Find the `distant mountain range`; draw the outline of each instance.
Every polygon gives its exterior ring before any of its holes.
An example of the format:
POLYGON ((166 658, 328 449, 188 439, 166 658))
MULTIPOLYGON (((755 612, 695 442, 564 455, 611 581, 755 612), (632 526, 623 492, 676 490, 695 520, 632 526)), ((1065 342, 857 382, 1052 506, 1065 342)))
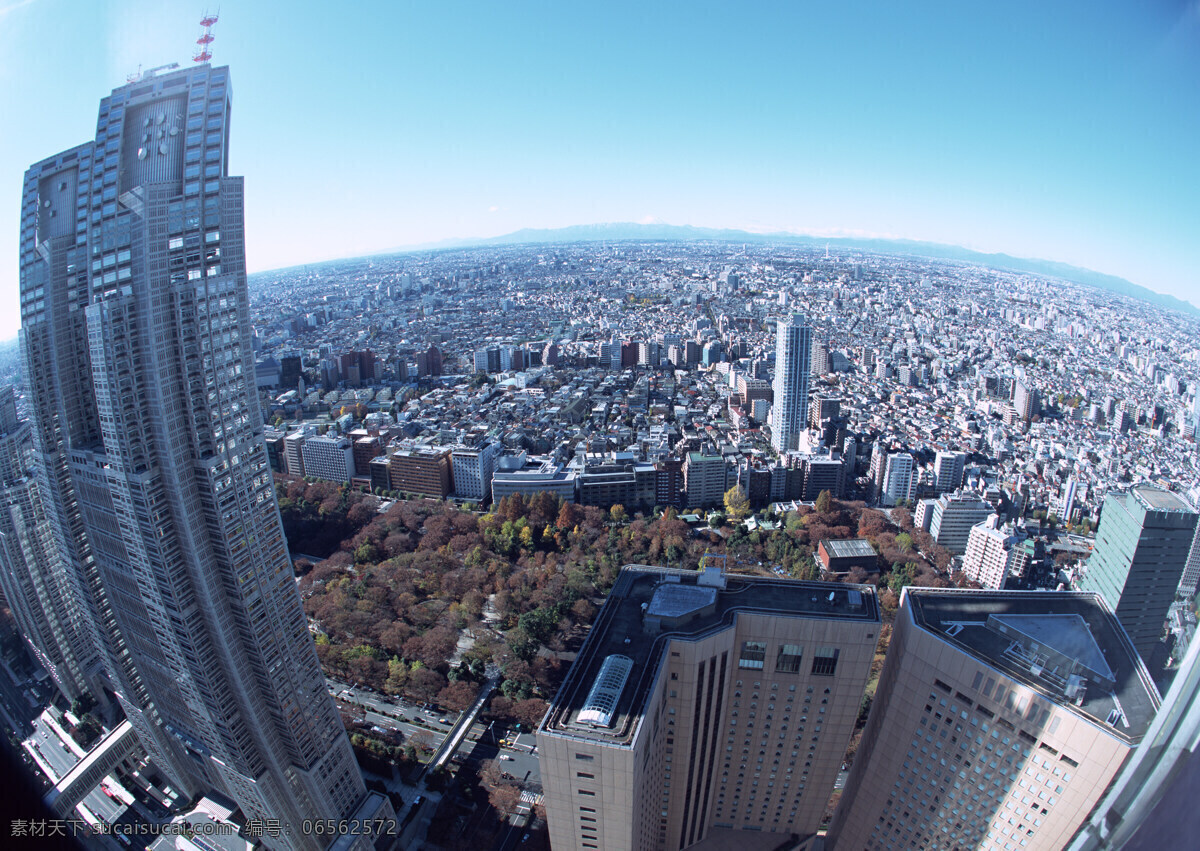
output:
POLYGON ((494 245, 551 244, 598 241, 646 241, 650 242, 715 241, 763 244, 780 243, 820 246, 827 244, 840 250, 855 250, 881 254, 907 255, 972 263, 993 268, 1049 276, 1127 296, 1165 308, 1200 317, 1200 308, 1187 301, 1151 290, 1122 278, 1054 261, 1021 258, 1002 253, 983 253, 951 245, 909 240, 865 238, 828 238, 787 233, 754 233, 732 229, 718 229, 662 224, 610 223, 572 226, 554 229, 524 229, 508 234, 490 238, 449 240, 433 244, 401 249, 407 251, 494 245))

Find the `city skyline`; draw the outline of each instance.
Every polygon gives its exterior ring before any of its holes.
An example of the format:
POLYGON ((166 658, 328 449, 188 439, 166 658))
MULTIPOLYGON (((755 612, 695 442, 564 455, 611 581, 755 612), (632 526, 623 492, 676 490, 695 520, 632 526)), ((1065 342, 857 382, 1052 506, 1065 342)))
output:
MULTIPOLYGON (((251 272, 458 238, 485 238, 529 228, 637 220, 835 236, 902 237, 1060 261, 1120 276, 1159 292, 1196 300, 1197 167, 1185 141, 1197 137, 1200 5, 1187 3, 1145 11, 1087 13, 1077 7, 988 10, 878 9, 851 19, 852 10, 802 10, 774 5, 751 17, 719 6, 591 11, 555 9, 529 16, 470 3, 449 11, 412 6, 378 7, 336 19, 307 4, 226 8, 216 28, 216 61, 239 66, 245 95, 231 167, 249 176, 251 272), (294 85, 314 92, 305 111, 271 94, 294 85)), ((0 84, 0 111, 39 118, 0 143, 4 185, 15 192, 21 170, 59 140, 89 133, 78 111, 141 66, 190 61, 198 14, 191 4, 132 3, 68 9, 53 0, 0 5, 0 46, 10 58, 0 84), (94 80, 65 92, 59 109, 41 110, 28 77, 60 91, 65 78, 94 80), (51 43, 34 36, 52 25, 59 37, 51 43)), ((17 222, 0 218, 0 297, 15 301, 17 222)), ((0 323, 0 339, 13 336, 12 321, 0 323)))

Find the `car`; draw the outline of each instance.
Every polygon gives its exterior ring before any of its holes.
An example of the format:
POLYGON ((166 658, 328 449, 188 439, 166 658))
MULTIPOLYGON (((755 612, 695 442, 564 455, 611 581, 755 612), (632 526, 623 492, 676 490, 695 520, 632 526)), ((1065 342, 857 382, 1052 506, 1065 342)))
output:
POLYGON ((450 724, 451 722, 447 719, 443 717, 439 719, 438 723, 445 724, 450 724))
POLYGON ((513 757, 506 754, 501 754, 499 757, 500 760, 505 761, 509 761, 513 760, 513 757))

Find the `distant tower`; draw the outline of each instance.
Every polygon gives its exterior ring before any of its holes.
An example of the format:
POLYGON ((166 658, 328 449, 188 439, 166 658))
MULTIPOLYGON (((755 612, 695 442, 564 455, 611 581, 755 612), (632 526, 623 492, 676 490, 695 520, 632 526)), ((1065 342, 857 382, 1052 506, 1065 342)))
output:
POLYGON ((777 327, 776 369, 773 388, 772 445, 781 454, 797 449, 800 434, 806 429, 810 380, 812 332, 801 314, 793 314, 787 322, 780 320, 777 327))

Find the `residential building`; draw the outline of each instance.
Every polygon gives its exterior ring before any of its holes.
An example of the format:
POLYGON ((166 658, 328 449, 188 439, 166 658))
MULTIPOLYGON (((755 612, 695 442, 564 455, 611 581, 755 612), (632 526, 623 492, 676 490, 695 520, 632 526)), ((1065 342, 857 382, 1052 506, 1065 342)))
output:
POLYGON ((727 473, 725 459, 720 455, 712 455, 699 452, 688 452, 682 467, 687 508, 705 508, 723 505, 724 494, 727 489, 726 483, 727 473))
POLYGON ((797 449, 800 434, 805 430, 807 421, 812 339, 812 331, 800 314, 793 314, 788 321, 779 321, 777 327, 775 374, 773 388, 773 405, 771 417, 772 445, 780 454, 797 449))
POLYGON ((958 490, 963 484, 966 457, 965 453, 940 451, 936 453, 934 465, 935 489, 939 494, 958 490))
MULTIPOLYGON (((108 683, 142 745, 182 798, 193 798, 213 788, 234 801, 245 817, 290 825, 392 814, 387 798, 367 792, 320 667, 296 587, 278 511, 252 372, 251 329, 245 267, 242 179, 227 175, 230 86, 228 69, 201 65, 159 75, 149 72, 101 100, 95 143, 37 163, 26 172, 22 202, 21 268, 23 352, 35 442, 60 553, 83 579, 86 595, 73 601, 96 634, 108 683)), ((262 840, 276 849, 324 849, 328 838, 294 830, 262 840)), ((347 843, 364 850, 373 844, 364 836, 347 843)))
POLYGON ((283 456, 285 464, 285 472, 291 475, 304 476, 305 472, 303 456, 303 446, 309 435, 309 430, 303 429, 287 435, 284 439, 284 447, 283 456))
POLYGON ((930 534, 939 545, 956 555, 962 555, 966 550, 972 527, 994 514, 995 508, 990 504, 968 493, 942 494, 934 503, 932 507, 929 529, 930 534))
POLYGON ((1013 406, 1019 418, 1027 423, 1032 417, 1040 412, 1040 401, 1039 394, 1024 381, 1018 381, 1015 385, 1013 400, 1013 406))
POLYGON ((631 565, 624 568, 538 731, 539 758, 552 848, 681 849, 707 838, 778 834, 780 840, 815 835, 839 770, 869 671, 880 626, 878 605, 871 586, 809 583, 725 574, 715 567, 701 573, 631 565))
POLYGON ((1196 532, 1197 512, 1177 495, 1151 484, 1139 484, 1122 493, 1109 493, 1105 499, 1094 550, 1087 562, 1085 572, 1079 583, 1080 589, 1098 592, 1114 610, 1138 650, 1148 662, 1162 637, 1169 609, 1183 576, 1196 532))
POLYGON ((826 839, 831 851, 925 847, 1049 851, 1064 848, 1145 734, 1159 707, 1159 694, 1127 635, 1100 595, 1074 592, 1009 592, 909 587, 903 592, 886 659, 861 742, 826 839))
POLYGON ((492 478, 495 470, 495 461, 502 453, 502 445, 497 442, 486 442, 482 445, 474 447, 456 447, 451 453, 453 479, 455 495, 460 498, 483 501, 491 497, 492 478))
POLYGON ((915 498, 918 481, 913 456, 905 451, 887 454, 879 501, 882 505, 894 505, 903 500, 911 500, 915 498))
POLYGON ((993 515, 971 528, 962 565, 963 573, 986 588, 1002 589, 1008 576, 1017 552, 1016 547, 1023 538, 1008 527, 1001 527, 999 515, 993 515))

